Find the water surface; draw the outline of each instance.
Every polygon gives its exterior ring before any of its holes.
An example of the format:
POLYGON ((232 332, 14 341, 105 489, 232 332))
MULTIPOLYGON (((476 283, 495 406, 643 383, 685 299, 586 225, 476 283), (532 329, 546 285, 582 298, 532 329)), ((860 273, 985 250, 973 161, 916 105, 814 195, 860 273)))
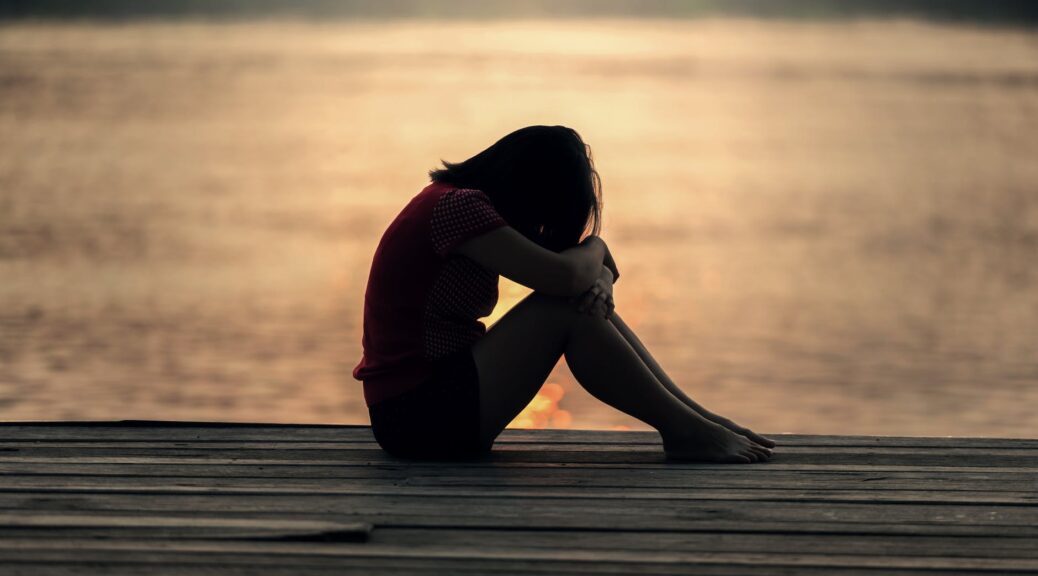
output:
MULTIPOLYGON (((729 20, 597 21, 149 24, 5 24, 0 32, 0 419, 162 419, 367 423, 360 387, 349 375, 360 355, 360 308, 371 254, 384 228, 440 158, 462 160, 513 128, 536 123, 571 125, 592 145, 605 185, 605 237, 619 260, 618 309, 680 385, 708 406, 766 431, 816 433, 1038 436, 1038 290, 1038 137, 1038 43, 1033 33, 900 22, 790 23, 729 20)), ((562 365, 518 426, 645 427, 584 393, 562 365)), ((525 292, 504 281, 498 317, 525 292)))

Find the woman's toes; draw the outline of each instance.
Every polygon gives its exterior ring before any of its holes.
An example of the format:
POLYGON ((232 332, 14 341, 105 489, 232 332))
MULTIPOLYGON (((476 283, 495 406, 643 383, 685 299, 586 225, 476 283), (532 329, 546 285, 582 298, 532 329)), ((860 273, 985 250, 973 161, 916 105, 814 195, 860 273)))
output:
POLYGON ((758 444, 762 446, 770 448, 775 446, 775 442, 754 432, 747 429, 746 434, 749 438, 758 444))
POLYGON ((770 450, 756 444, 751 444, 745 449, 749 452, 754 455, 757 461, 765 461, 769 459, 770 455, 770 450))
POLYGON ((774 446, 774 442, 747 428, 743 428, 738 433, 761 445, 766 446, 770 444, 774 446))
POLYGON ((771 440, 745 427, 739 427, 739 433, 756 443, 768 447, 772 447, 776 444, 771 440))

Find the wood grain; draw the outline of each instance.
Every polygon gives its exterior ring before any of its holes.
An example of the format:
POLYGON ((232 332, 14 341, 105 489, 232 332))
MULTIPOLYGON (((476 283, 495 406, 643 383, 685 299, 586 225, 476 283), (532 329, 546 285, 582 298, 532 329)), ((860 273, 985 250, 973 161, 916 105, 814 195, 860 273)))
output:
POLYGON ((919 574, 923 573, 1006 574, 1038 572, 1038 440, 777 435, 780 445, 772 461, 752 466, 665 462, 655 432, 507 430, 489 457, 475 461, 417 462, 392 458, 381 451, 367 427, 197 423, 0 423, 0 574, 446 574, 919 574))

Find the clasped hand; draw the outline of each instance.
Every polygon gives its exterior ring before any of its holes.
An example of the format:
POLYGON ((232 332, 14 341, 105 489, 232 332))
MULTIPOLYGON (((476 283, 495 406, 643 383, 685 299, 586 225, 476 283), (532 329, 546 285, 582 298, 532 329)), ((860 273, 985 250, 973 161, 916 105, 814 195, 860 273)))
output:
POLYGON ((611 316, 615 308, 615 304, 613 300, 613 290, 614 276, 609 267, 603 265, 601 273, 592 286, 582 294, 573 298, 570 302, 577 302, 578 312, 597 315, 607 318, 611 316))

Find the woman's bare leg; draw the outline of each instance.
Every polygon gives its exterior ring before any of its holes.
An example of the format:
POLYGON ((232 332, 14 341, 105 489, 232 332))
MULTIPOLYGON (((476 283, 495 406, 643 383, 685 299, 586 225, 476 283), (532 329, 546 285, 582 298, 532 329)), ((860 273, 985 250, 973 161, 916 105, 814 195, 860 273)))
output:
POLYGON ((620 333, 624 337, 661 384, 682 402, 696 411, 706 419, 721 425, 736 433, 741 434, 761 445, 770 448, 776 445, 774 441, 737 424, 727 418, 714 414, 696 402, 681 390, 670 378, 633 331, 615 311, 609 319, 620 333))
POLYGON ((495 324, 472 348, 480 379, 481 433, 489 444, 533 397, 561 356, 565 354, 567 363, 581 385, 598 399, 652 426, 660 432, 668 456, 683 459, 734 462, 750 462, 767 459, 768 451, 742 436, 704 418, 668 391, 609 320, 596 315, 583 314, 563 298, 534 293, 526 297, 495 324))

